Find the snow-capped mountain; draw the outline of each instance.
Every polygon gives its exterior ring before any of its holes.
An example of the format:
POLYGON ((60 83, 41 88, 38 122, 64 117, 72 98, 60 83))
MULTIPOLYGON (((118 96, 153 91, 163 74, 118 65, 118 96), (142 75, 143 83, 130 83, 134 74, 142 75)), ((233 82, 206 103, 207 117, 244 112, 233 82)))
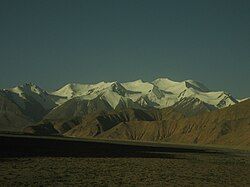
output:
MULTIPOLYGON (((43 119, 60 119, 64 118, 69 119, 76 117, 80 117, 92 113, 103 111, 121 110, 129 108, 138 109, 150 109, 155 108, 159 109, 171 106, 186 115, 193 115, 202 111, 209 111, 226 107, 240 102, 226 92, 220 91, 215 92, 210 90, 202 84, 196 81, 191 80, 187 80, 179 82, 164 78, 160 78, 150 82, 146 82, 139 80, 124 83, 114 82, 102 82, 94 84, 68 84, 57 90, 52 92, 48 92, 38 86, 31 83, 7 89, 1 89, 0 92, 3 102, 2 106, 8 106, 13 109, 10 116, 16 112, 14 111, 21 112, 25 119, 23 121, 31 120, 30 123, 36 123, 43 119)), ((6 121, 6 116, 4 119, 0 121, 6 121)), ((12 121, 16 121, 14 117, 12 121)))
POLYGON ((51 94, 60 98, 64 98, 63 100, 61 99, 54 101, 59 105, 66 101, 71 99, 75 97, 81 97, 87 100, 91 100, 95 98, 100 97, 105 98, 114 110, 120 101, 129 102, 133 102, 137 105, 143 107, 147 107, 162 108, 174 105, 176 103, 186 98, 194 98, 199 100, 209 105, 211 105, 217 108, 221 108, 229 106, 239 102, 229 94, 222 91, 215 92, 211 91, 202 84, 196 81, 191 80, 187 80, 180 82, 173 81, 169 79, 165 78, 160 78, 150 82, 144 82, 141 80, 130 82, 123 83, 113 82, 102 82, 95 84, 68 84, 56 91, 51 93, 51 94))
POLYGON ((8 98, 14 103, 27 115, 32 119, 39 120, 45 115, 52 110, 53 112, 60 106, 70 102, 78 104, 65 105, 70 107, 75 106, 79 107, 81 104, 85 107, 90 107, 93 109, 84 109, 84 111, 94 111, 107 108, 117 109, 132 108, 163 108, 180 103, 187 105, 191 103, 194 105, 194 98, 196 103, 202 102, 208 106, 211 106, 215 108, 223 108, 239 102, 229 94, 222 91, 217 92, 211 91, 202 84, 196 81, 188 80, 178 82, 165 78, 160 78, 150 82, 145 82, 141 80, 138 80, 130 82, 120 83, 116 81, 114 82, 102 82, 95 84, 68 84, 53 92, 49 93, 38 86, 31 83, 7 89, 0 90, 1 94, 8 98), (71 100, 75 98, 79 98, 76 100, 71 100))
POLYGON ((29 83, 23 85, 7 89, 0 90, 1 94, 10 100, 17 105, 24 114, 35 120, 39 120, 43 118, 43 116, 56 106, 57 106, 53 98, 58 98, 58 96, 54 97, 38 86, 31 83, 29 83))
POLYGON ((25 102, 30 101, 30 102, 35 101, 39 103, 44 109, 49 110, 55 107, 55 102, 51 99, 50 94, 49 94, 44 90, 38 86, 34 84, 30 83, 8 89, 4 89, 5 92, 11 96, 12 96, 14 101, 24 108, 25 106, 25 102))

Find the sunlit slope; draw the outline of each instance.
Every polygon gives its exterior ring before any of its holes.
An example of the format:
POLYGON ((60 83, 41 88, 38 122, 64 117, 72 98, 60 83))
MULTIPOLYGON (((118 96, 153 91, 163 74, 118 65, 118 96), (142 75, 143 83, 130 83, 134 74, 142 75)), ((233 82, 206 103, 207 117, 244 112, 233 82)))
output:
POLYGON ((237 104, 233 106, 211 112, 207 112, 200 115, 173 120, 168 119, 159 121, 149 122, 137 121, 123 122, 119 124, 115 127, 111 129, 100 135, 100 137, 104 138, 123 139, 128 139, 150 141, 165 141, 183 143, 213 144, 218 144, 240 146, 250 146, 250 99, 241 103, 237 104))

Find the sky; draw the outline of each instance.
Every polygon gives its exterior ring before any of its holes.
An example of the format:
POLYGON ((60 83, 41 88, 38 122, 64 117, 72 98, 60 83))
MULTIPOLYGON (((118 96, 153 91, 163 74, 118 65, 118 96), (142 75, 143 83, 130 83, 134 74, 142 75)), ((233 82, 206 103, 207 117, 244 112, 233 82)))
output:
POLYGON ((178 81, 189 79, 200 81, 212 90, 223 90, 238 98, 250 97, 250 0, 134 0, 27 0, 23 1, 17 0, 0 0, 0 88, 6 88, 29 82, 34 83, 47 90, 54 90, 68 83, 94 83, 102 81, 118 81, 123 82, 141 79, 145 81, 151 81, 160 77, 165 77, 178 81))

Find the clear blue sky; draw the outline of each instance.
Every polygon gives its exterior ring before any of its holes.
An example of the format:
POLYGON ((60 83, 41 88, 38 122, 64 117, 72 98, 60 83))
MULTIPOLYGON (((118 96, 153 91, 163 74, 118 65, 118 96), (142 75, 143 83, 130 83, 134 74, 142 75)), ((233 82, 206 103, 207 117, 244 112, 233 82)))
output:
POLYGON ((239 98, 250 97, 250 0, 244 0, 103 0, 0 0, 0 88, 9 87, 27 82, 33 82, 48 90, 55 89, 70 82, 92 83, 102 81, 129 81, 140 79, 151 81, 158 77, 166 77, 176 80, 192 79, 200 81, 213 90, 224 90, 239 98))

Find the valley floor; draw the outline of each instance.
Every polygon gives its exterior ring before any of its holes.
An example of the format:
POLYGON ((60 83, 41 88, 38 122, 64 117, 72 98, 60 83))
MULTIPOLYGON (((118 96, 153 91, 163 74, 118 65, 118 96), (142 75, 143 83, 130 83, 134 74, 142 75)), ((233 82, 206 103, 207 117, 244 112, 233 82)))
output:
POLYGON ((249 150, 242 150, 219 148, 213 147, 179 145, 169 144, 149 143, 94 140, 58 137, 44 137, 21 135, 2 134, 0 137, 0 186, 250 186, 250 154, 249 150))
POLYGON ((146 186, 170 186, 174 185, 181 186, 232 186, 250 186, 250 159, 249 154, 217 154, 209 153, 205 154, 197 153, 169 153, 164 156, 148 158, 142 157, 130 157, 124 158, 120 157, 98 157, 94 158, 72 157, 33 157, 11 158, 0 158, 0 182, 1 186, 25 186, 29 185, 34 186, 46 186, 50 185, 57 186, 65 185, 66 186, 146 186))

